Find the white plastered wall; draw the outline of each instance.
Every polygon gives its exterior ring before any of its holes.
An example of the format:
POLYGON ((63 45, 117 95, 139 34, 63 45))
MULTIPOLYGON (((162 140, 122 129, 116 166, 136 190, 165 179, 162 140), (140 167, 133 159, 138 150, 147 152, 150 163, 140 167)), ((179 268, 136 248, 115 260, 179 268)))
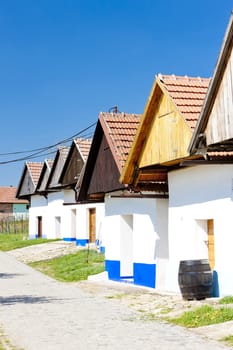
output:
POLYGON ((31 202, 29 210, 29 238, 35 238, 38 234, 38 217, 42 217, 42 236, 46 235, 44 224, 44 218, 46 217, 47 209, 47 201, 46 197, 38 195, 33 195, 35 196, 31 196, 31 202))
POLYGON ((187 167, 180 170, 170 172, 168 177, 169 179, 169 270, 166 283, 166 289, 173 291, 179 291, 178 280, 178 272, 180 260, 198 259, 208 258, 208 250, 206 246, 207 233, 205 231, 205 223, 209 220, 214 220, 215 260, 215 264, 214 269, 218 275, 219 287, 220 295, 233 294, 233 279, 229 277, 233 274, 233 256, 232 252, 233 240, 233 204, 232 200, 233 192, 233 165, 227 164, 221 164, 219 165, 206 165, 191 167, 187 167))
MULTIPOLYGON (((105 256, 106 260, 114 260, 121 261, 122 257, 122 240, 124 237, 124 232, 122 232, 122 220, 125 220, 125 216, 132 216, 132 228, 133 262, 147 264, 152 264, 156 263, 157 267, 157 277, 156 288, 162 289, 165 283, 165 279, 168 256, 168 243, 167 239, 168 235, 167 229, 168 205, 168 199, 142 198, 114 198, 114 194, 105 196, 105 216, 102 228, 102 233, 105 249, 105 256)), ((129 245, 129 239, 125 242, 129 245)))

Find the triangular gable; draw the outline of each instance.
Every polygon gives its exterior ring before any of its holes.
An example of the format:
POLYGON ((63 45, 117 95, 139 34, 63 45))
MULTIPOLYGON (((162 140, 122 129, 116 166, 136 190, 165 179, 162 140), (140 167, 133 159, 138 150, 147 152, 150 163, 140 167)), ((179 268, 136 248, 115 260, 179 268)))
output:
POLYGON ((68 154, 64 165, 60 176, 59 182, 65 187, 69 186, 70 187, 75 187, 78 181, 85 162, 87 158, 91 145, 91 140, 89 139, 78 138, 73 141, 68 154))
POLYGON ((69 147, 68 147, 63 146, 59 147, 56 153, 54 160, 53 165, 50 172, 46 188, 47 191, 61 190, 59 189, 62 187, 59 181, 62 170, 69 151, 69 147))
POLYGON ((18 198, 22 198, 29 199, 31 195, 35 193, 36 187, 42 170, 43 164, 42 162, 26 162, 24 166, 23 172, 17 189, 16 197, 18 198))
POLYGON ((189 147, 190 154, 199 153, 201 149, 222 151, 220 150, 233 150, 233 13, 231 15, 228 26, 224 38, 219 56, 216 65, 212 81, 209 87, 205 102, 189 147))
POLYGON ((140 116, 135 114, 117 113, 100 113, 97 125, 95 131, 90 151, 85 167, 83 178, 78 196, 78 201, 91 200, 103 200, 105 193, 125 188, 125 186, 119 183, 119 178, 127 157, 140 120, 140 116))
POLYGON ((39 194, 43 194, 46 192, 46 188, 50 172, 53 164, 53 160, 45 160, 43 165, 41 173, 36 187, 36 192, 41 193, 39 194))
MULTIPOLYGON (((149 97, 138 129, 132 147, 121 176, 120 181, 126 184, 134 183, 138 181, 140 173, 139 169, 155 166, 163 166, 172 165, 184 158, 188 156, 188 146, 205 97, 209 82, 209 79, 195 78, 185 76, 185 77, 162 75, 156 77, 149 97)), ((157 176, 161 176, 160 171, 157 176)))

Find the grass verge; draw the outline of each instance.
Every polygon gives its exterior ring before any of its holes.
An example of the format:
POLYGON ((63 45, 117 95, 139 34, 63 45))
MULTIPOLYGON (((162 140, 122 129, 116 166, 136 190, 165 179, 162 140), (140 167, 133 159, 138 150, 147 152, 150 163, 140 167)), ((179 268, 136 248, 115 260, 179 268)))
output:
POLYGON ((198 327, 215 324, 221 323, 233 320, 233 309, 225 307, 215 308, 211 306, 207 305, 204 305, 194 310, 185 312, 180 316, 176 318, 167 318, 167 321, 183 326, 190 328, 198 327))
POLYGON ((233 304, 233 296, 226 296, 224 297, 219 300, 219 304, 233 304))
POLYGON ((94 275, 100 273, 104 271, 104 254, 98 252, 94 250, 89 250, 85 249, 77 252, 77 253, 64 256, 48 260, 30 263, 29 265, 34 268, 47 275, 60 281, 69 282, 73 282, 87 279, 89 275, 94 275))
POLYGON ((35 245, 43 243, 47 243, 52 241, 56 241, 56 239, 52 240, 49 240, 45 238, 32 239, 28 239, 27 235, 20 233, 15 234, 11 233, 1 233, 0 236, 0 250, 3 251, 9 251, 14 249, 21 248, 33 245, 35 245))
POLYGON ((1 328, 0 329, 0 350, 16 350, 16 347, 12 345, 8 338, 6 336, 1 328))

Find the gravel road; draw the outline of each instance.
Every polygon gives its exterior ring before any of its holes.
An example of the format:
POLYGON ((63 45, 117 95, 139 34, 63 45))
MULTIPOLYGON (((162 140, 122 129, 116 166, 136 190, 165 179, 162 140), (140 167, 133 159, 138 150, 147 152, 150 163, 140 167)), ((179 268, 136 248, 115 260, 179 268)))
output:
POLYGON ((165 323, 161 320, 153 321, 142 320, 141 313, 135 307, 129 307, 130 302, 137 303, 139 299, 134 299, 134 295, 143 296, 148 295, 148 305, 151 298, 161 300, 179 300, 177 296, 159 296, 148 291, 121 284, 99 282, 65 283, 58 282, 38 272, 16 259, 14 254, 0 252, 0 288, 1 292, 0 301, 0 324, 2 329, 16 349, 33 350, 63 350, 84 349, 97 350, 101 349, 112 350, 124 349, 131 350, 180 350, 211 350, 230 349, 221 343, 210 339, 196 332, 165 323), (118 298, 119 295, 125 295, 127 298, 118 298), (128 303, 121 301, 128 299, 128 303))

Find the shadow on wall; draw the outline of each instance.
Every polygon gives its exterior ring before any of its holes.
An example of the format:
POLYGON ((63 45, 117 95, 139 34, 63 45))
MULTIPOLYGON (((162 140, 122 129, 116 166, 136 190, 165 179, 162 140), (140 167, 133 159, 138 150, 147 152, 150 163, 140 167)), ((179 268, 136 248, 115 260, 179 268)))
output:
POLYGON ((218 275, 217 271, 213 270, 213 297, 219 297, 219 288, 218 275))

